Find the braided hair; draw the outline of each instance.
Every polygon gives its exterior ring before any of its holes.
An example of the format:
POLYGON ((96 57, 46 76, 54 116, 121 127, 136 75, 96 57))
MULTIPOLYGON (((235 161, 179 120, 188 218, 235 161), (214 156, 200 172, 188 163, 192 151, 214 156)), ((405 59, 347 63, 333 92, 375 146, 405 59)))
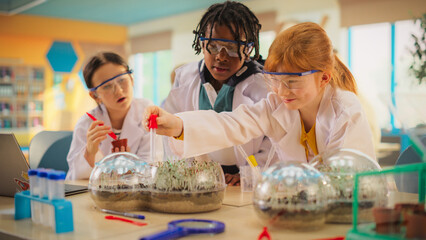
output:
MULTIPOLYGON (((234 38, 234 40, 238 42, 238 49, 241 46, 240 41, 245 43, 243 52, 245 52, 249 42, 254 42, 255 55, 253 57, 256 61, 259 57, 259 33, 261 26, 258 19, 248 7, 238 2, 231 1, 227 1, 223 3, 214 4, 208 8, 207 12, 204 14, 196 28, 193 32, 195 35, 192 46, 196 52, 196 55, 200 53, 202 49, 199 38, 206 36, 207 27, 210 27, 209 39, 207 43, 207 47, 210 43, 213 29, 215 24, 227 26, 231 32, 234 38), (246 41, 241 41, 240 34, 243 33, 246 37, 246 41), (233 28, 233 27, 235 27, 235 32, 233 28)), ((242 57, 240 51, 239 50, 238 55, 241 61, 242 57)), ((206 50, 210 53, 209 49, 206 50)))

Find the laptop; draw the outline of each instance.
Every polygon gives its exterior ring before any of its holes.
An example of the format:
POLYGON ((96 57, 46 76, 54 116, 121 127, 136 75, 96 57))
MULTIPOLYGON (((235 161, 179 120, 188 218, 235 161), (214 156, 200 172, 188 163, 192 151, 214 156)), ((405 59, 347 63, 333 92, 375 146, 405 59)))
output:
MULTIPOLYGON (((30 169, 28 164, 15 137, 13 133, 0 133, 0 196, 14 197, 15 193, 27 190, 29 190, 28 171, 30 169)), ((71 185, 65 183, 65 196, 68 196, 84 192, 87 192, 87 186, 71 185)))

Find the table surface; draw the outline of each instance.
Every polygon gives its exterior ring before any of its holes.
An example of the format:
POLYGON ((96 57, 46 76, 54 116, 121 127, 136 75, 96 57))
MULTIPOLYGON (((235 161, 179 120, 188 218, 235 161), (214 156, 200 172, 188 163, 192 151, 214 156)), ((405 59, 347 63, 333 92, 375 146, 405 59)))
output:
MULTIPOLYGON (((0 197, 0 233, 13 235, 20 238, 41 239, 115 239, 119 238, 126 239, 138 239, 144 236, 160 231, 165 230, 168 222, 179 219, 193 218, 215 220, 224 222, 226 226, 225 232, 217 235, 195 235, 187 237, 189 239, 256 239, 263 230, 264 225, 255 213, 252 203, 252 193, 248 192, 241 193, 240 187, 235 187, 229 186, 226 190, 222 207, 218 210, 204 213, 188 214, 169 214, 145 211, 136 212, 146 216, 146 220, 135 220, 148 223, 146 226, 138 226, 124 222, 107 220, 104 217, 109 214, 103 213, 96 209, 94 203, 90 197, 89 193, 84 193, 71 196, 66 198, 71 201, 73 205, 74 231, 69 233, 55 234, 54 230, 52 229, 33 224, 31 219, 14 220, 14 198, 0 197)), ((271 235, 272 239, 301 239, 305 240, 314 239, 328 238, 346 235, 347 231, 353 226, 349 224, 326 224, 320 230, 299 232, 290 230, 270 228, 269 231, 271 235)), ((87 181, 80 181, 71 183, 75 184, 87 185, 87 181)), ((415 196, 409 196, 409 199, 415 199, 415 196)))

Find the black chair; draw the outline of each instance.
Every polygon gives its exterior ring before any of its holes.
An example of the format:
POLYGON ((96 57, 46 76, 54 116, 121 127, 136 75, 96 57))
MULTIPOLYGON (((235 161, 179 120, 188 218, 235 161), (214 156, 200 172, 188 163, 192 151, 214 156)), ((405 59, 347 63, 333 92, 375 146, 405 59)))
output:
MULTIPOLYGON (((396 175, 395 176, 395 180, 397 187, 400 192, 417 193, 418 193, 418 174, 417 172, 413 172, 411 173, 407 173, 396 175)), ((403 151, 397 160, 395 165, 401 165, 408 164, 421 163, 422 161, 421 157, 419 156, 413 147, 414 146, 410 146, 405 150, 403 151)), ((421 140, 424 145, 426 145, 426 137, 423 137, 421 140)))

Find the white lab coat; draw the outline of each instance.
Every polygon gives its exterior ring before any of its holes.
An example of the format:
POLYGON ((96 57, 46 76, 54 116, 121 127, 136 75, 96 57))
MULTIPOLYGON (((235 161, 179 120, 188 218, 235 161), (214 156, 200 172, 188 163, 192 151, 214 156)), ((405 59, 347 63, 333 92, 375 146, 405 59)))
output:
MULTIPOLYGON (((129 110, 124 121, 120 136, 121 139, 127 138, 131 152, 139 156, 144 161, 149 161, 150 153, 150 137, 148 132, 143 129, 143 114, 146 107, 150 105, 153 105, 152 102, 146 99, 133 99, 129 110)), ((67 158, 69 169, 67 175, 67 179, 73 180, 78 179, 85 179, 89 178, 93 168, 89 165, 84 156, 87 143, 87 131, 90 125, 93 121, 85 114, 78 120, 73 133, 73 138, 67 158)), ((97 162, 112 152, 112 138, 108 136, 105 140, 100 143, 98 152, 95 158, 95 162, 97 162)), ((107 110, 103 104, 101 104, 102 111, 97 107, 91 110, 89 113, 99 120, 103 121, 105 125, 111 126, 111 124, 107 110)), ((162 145, 162 138, 158 136, 156 139, 156 159, 162 159, 163 148, 162 145)))
MULTIPOLYGON (((163 108, 170 113, 176 113, 197 110, 199 109, 199 96, 201 84, 199 62, 193 62, 176 69, 175 83, 166 100, 163 108)), ((235 110, 240 104, 252 105, 266 97, 268 92, 264 81, 263 74, 257 72, 235 86, 232 109, 235 110)), ((271 147, 271 142, 267 137, 260 135, 246 141, 242 147, 248 155, 254 155, 259 165, 262 166, 266 162, 269 151, 271 147)), ((232 152, 236 161, 236 165, 240 166, 248 164, 245 160, 235 147, 232 152)), ((216 152, 208 156, 214 161, 221 162, 221 159, 213 159, 220 157, 220 152, 216 152)), ((208 140, 199 143, 208 145, 216 141, 208 140)), ((274 162, 278 159, 276 153, 271 161, 274 162)), ((230 152, 225 152, 222 156, 225 157, 230 152)), ((204 151, 201 153, 205 154, 213 151, 204 151)), ((207 124, 202 127, 207 127, 207 124)), ((200 129, 201 133, 204 130, 200 129)), ((227 146, 230 147, 235 144, 227 146)), ((217 150, 222 148, 215 148, 217 150)), ((195 157, 196 155, 190 157, 195 157)))
MULTIPOLYGON (((268 136, 276 147, 280 161, 292 161, 307 162, 305 148, 300 144, 301 134, 301 122, 298 110, 288 110, 277 94, 270 93, 267 98, 252 106, 242 105, 232 112, 218 114, 212 111, 187 112, 176 114, 184 121, 184 141, 170 139, 172 149, 181 156, 188 157, 213 151, 223 148, 248 142, 253 138, 263 135, 268 136)), ((354 93, 337 89, 327 86, 320 104, 317 116, 315 129, 317 146, 319 153, 336 148, 349 148, 358 150, 376 160, 371 132, 365 115, 358 99, 354 93)))

